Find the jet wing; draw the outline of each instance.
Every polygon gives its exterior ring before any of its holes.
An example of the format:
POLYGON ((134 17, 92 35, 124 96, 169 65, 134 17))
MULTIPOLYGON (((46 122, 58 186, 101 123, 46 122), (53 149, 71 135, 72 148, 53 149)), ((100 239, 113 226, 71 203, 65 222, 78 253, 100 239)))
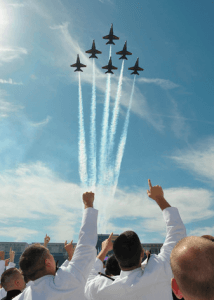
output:
POLYGON ((119 40, 119 37, 118 37, 114 35, 110 37, 113 39, 119 40))
POLYGON ((80 69, 82 67, 86 67, 86 65, 80 63, 80 69))
POLYGON ((102 52, 98 50, 96 50, 96 54, 102 54, 102 52))
POLYGON ((138 67, 137 70, 139 70, 143 71, 144 69, 140 67, 138 67))
POLYGON ((122 55, 123 55, 123 51, 120 51, 115 54, 122 55))
POLYGON ((85 51, 87 53, 92 53, 92 48, 91 50, 85 51))
POLYGON ((110 37, 111 36, 107 35, 102 38, 104 39, 110 39, 110 37))
POLYGON ((70 67, 77 67, 77 63, 70 65, 70 67))
POLYGON ((112 67, 110 68, 115 70, 119 68, 112 66, 112 67))
POLYGON ((108 69, 108 65, 103 67, 101 68, 103 69, 108 69))
POLYGON ((132 55, 132 53, 127 51, 126 50, 126 55, 132 55))
POLYGON ((127 69, 131 70, 136 70, 136 68, 134 67, 131 67, 127 69))

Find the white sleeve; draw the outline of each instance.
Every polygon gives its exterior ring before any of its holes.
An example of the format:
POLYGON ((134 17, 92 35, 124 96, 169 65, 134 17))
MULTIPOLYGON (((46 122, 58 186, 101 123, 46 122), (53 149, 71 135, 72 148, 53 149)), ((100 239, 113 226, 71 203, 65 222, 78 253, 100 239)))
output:
POLYGON ((16 264, 13 262, 9 262, 8 266, 6 267, 6 271, 7 270, 11 268, 15 268, 16 264))
POLYGON ((65 260, 65 261, 60 267, 60 268, 63 267, 67 267, 69 263, 69 260, 65 260))
POLYGON ((5 296, 6 298, 7 293, 4 288, 1 288, 0 291, 0 299, 4 298, 5 296))
POLYGON ((5 261, 4 260, 0 260, 0 278, 5 269, 5 261))
POLYGON ((166 229, 167 233, 166 234, 166 238, 159 254, 158 255, 159 258, 170 263, 170 255, 172 250, 179 240, 183 239, 186 235, 186 229, 182 221, 177 208, 173 207, 169 207, 163 210, 163 216, 165 220, 166 224, 166 229))
POLYGON ((82 224, 80 231, 79 238, 72 260, 69 262, 67 267, 63 266, 60 267, 55 275, 53 284, 58 287, 63 288, 69 288, 83 285, 83 289, 89 274, 94 264, 96 256, 96 248, 95 248, 97 241, 97 219, 98 211, 92 208, 88 208, 84 210, 82 224))
POLYGON ((97 258, 96 259, 94 266, 89 275, 88 279, 86 283, 85 290, 85 297, 90 300, 90 299, 94 299, 90 296, 92 290, 93 290, 94 285, 97 278, 96 278, 98 275, 100 279, 100 277, 99 272, 103 273, 103 264, 101 260, 97 258))

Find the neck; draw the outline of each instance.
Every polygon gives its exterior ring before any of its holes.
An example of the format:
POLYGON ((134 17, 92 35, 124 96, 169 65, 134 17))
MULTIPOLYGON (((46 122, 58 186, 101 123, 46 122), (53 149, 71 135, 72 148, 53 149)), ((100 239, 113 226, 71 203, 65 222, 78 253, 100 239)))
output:
POLYGON ((140 267, 141 267, 141 263, 137 266, 136 266, 129 268, 121 268, 122 271, 131 271, 136 269, 140 267))

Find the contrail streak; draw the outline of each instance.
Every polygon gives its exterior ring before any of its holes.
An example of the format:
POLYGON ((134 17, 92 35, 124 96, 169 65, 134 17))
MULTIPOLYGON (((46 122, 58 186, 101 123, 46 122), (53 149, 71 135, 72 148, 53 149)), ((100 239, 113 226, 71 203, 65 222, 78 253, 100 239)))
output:
MULTIPOLYGON (((102 185, 106 182, 107 170, 107 143, 108 131, 109 111, 110 97, 111 83, 111 79, 110 74, 107 74, 108 78, 107 76, 106 90, 104 108, 103 116, 102 131, 101 138, 100 155, 100 159, 99 178, 99 184, 102 185)), ((111 45, 110 47, 109 56, 111 55, 111 45)))
POLYGON ((87 163, 86 146, 85 137, 84 124, 83 107, 82 100, 82 96, 81 81, 80 72, 79 75, 79 172, 81 183, 84 185, 82 186, 87 186, 88 182, 87 167, 87 163))
POLYGON ((136 75, 135 74, 134 78, 131 95, 125 121, 123 130, 118 148, 115 165, 115 176, 113 190, 113 196, 114 196, 118 182, 118 180, 120 172, 121 164, 125 148, 127 135, 129 122, 130 111, 132 104, 133 97, 135 84, 136 75))
POLYGON ((113 111, 112 121, 111 123, 109 136, 108 155, 108 159, 111 160, 111 155, 113 150, 114 144, 115 135, 118 121, 119 108, 121 95, 122 85, 123 76, 124 66, 124 60, 123 60, 121 68, 120 76, 119 78, 117 91, 114 108, 113 111))
POLYGON ((110 94, 110 89, 111 79, 110 74, 107 74, 108 78, 107 79, 106 90, 106 94, 104 106, 103 120, 102 129, 101 143, 100 150, 100 178, 99 182, 102 186, 104 183, 106 174, 106 170, 107 152, 107 144, 108 126, 109 114, 110 94))
POLYGON ((89 184, 91 187, 95 187, 96 185, 96 141, 96 89, 95 70, 95 62, 93 58, 93 77, 92 92, 91 111, 91 121, 90 140, 90 169, 91 167, 90 174, 90 180, 89 184))

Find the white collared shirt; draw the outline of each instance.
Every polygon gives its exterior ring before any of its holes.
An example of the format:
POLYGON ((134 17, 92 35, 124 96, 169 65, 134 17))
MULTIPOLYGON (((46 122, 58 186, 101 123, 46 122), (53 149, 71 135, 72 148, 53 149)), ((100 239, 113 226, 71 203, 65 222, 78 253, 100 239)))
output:
POLYGON ((170 255, 172 250, 178 241, 185 237, 186 237, 186 230, 178 212, 177 208, 170 207, 163 210, 163 215, 167 228, 167 233, 166 238, 159 255, 151 255, 147 265, 145 260, 141 267, 130 271, 121 271, 120 276, 113 276, 114 281, 111 280, 103 276, 97 275, 102 268, 102 262, 98 259, 96 260, 95 265, 86 283, 85 292, 87 299, 92 300, 139 300, 153 300, 157 299, 164 300, 172 300, 172 296, 171 283, 172 273, 170 265, 170 255))
POLYGON ((80 231, 79 240, 72 260, 68 262, 67 266, 61 266, 55 275, 46 275, 32 282, 30 286, 25 289, 23 293, 14 298, 14 300, 75 300, 74 299, 80 300, 84 299, 84 287, 89 274, 94 264, 96 256, 97 230, 97 217, 98 211, 92 208, 88 208, 84 210, 82 224, 80 231))

